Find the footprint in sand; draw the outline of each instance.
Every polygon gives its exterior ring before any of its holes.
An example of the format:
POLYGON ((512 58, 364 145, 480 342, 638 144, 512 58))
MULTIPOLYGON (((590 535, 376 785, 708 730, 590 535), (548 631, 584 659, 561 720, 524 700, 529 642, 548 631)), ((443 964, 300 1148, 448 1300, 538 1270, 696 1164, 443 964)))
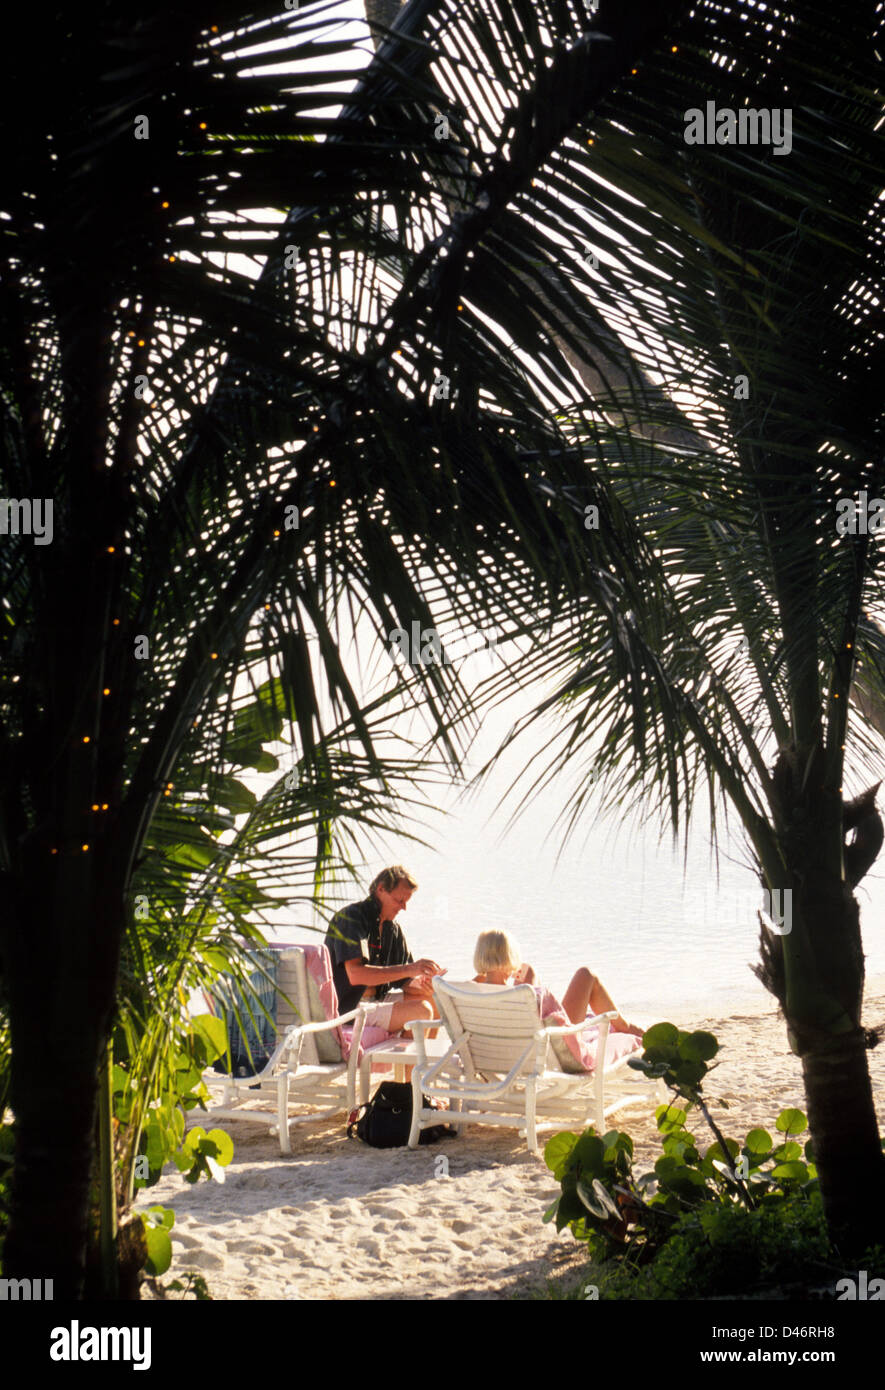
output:
POLYGON ((303 1254, 303 1250, 292 1241, 277 1244, 276 1251, 277 1255, 283 1258, 293 1260, 301 1258, 303 1254))
POLYGON ((220 1256, 208 1250, 204 1249, 195 1251, 188 1257, 190 1262, 198 1268, 207 1269, 223 1269, 225 1265, 225 1260, 220 1256))
POLYGON ((377 1260, 382 1264, 390 1264, 389 1260, 383 1258, 381 1245, 376 1239, 369 1237, 363 1237, 355 1242, 357 1248, 363 1250, 377 1260))
POLYGON ((296 1240, 307 1242, 313 1242, 316 1238, 317 1232, 315 1227, 304 1225, 300 1225, 291 1229, 289 1234, 296 1240))

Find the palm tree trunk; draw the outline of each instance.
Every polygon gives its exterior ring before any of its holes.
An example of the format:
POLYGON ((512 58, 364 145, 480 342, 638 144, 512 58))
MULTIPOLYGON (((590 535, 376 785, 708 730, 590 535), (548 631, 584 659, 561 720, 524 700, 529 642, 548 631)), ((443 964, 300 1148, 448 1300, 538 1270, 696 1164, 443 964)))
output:
POLYGON ((850 885, 832 863, 826 863, 825 841, 833 839, 819 822, 819 835, 810 835, 808 844, 817 844, 818 854, 802 856, 802 872, 795 872, 791 931, 778 939, 783 951, 774 950, 774 991, 780 999, 787 1019, 791 1046, 801 1058, 813 1152, 830 1236, 843 1253, 859 1255, 870 1243, 885 1243, 885 1156, 882 1151, 866 1055, 866 1034, 861 1024, 864 972, 858 905, 850 885))
POLYGON ((859 1029, 812 1047, 802 1058, 809 1126, 814 1138, 814 1153, 830 1235, 843 1254, 859 1256, 868 1245, 885 1243, 885 1161, 878 1133, 863 1030, 859 1029))
POLYGON ((48 1038, 37 1029, 17 1029, 12 1065, 11 1099, 16 1118, 16 1152, 9 1227, 4 1250, 4 1275, 13 1278, 52 1278, 56 1298, 70 1299, 82 1297, 92 1171, 93 1142, 96 1113, 96 1070, 102 1043, 74 997, 71 1009, 48 1038), (54 1143, 47 1144, 48 1117, 53 1117, 54 1143))
POLYGON ((10 1022, 14 1044, 10 1072, 10 1104, 14 1112, 16 1142, 9 1226, 4 1249, 4 1274, 8 1277, 53 1279, 57 1298, 82 1298, 94 1182, 100 1063, 107 1063, 107 1037, 114 1004, 117 967, 125 911, 115 865, 93 845, 91 868, 85 854, 49 856, 36 837, 25 848, 20 879, 26 884, 42 883, 45 900, 29 903, 27 889, 19 891, 26 910, 13 915, 7 960, 10 1022))

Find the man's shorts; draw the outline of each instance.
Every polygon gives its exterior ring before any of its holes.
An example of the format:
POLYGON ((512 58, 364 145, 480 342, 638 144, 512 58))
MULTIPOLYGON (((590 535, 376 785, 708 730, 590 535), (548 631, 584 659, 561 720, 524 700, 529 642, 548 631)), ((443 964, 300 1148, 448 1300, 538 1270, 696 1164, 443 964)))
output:
POLYGON ((366 1019, 366 1026, 377 1027, 386 1031, 391 1032, 390 1024, 393 1007, 405 997, 402 991, 390 991, 382 1001, 375 1003, 369 1001, 366 1019))

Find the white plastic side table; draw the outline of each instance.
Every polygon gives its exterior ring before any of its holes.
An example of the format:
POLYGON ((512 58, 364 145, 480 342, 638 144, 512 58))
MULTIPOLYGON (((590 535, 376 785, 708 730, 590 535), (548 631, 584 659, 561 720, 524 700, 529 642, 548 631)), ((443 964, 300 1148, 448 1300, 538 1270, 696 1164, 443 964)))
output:
MULTIPOLYGON (((382 1044, 374 1047, 365 1053, 359 1064, 359 1102, 362 1106, 368 1102, 372 1065, 378 1063, 384 1063, 394 1068, 394 1081, 406 1082, 405 1068, 416 1064, 419 1059, 414 1039, 394 1038, 387 1044, 382 1044)), ((425 1054, 428 1060, 441 1058, 449 1049, 451 1042, 447 1035, 431 1039, 425 1039, 425 1054)))

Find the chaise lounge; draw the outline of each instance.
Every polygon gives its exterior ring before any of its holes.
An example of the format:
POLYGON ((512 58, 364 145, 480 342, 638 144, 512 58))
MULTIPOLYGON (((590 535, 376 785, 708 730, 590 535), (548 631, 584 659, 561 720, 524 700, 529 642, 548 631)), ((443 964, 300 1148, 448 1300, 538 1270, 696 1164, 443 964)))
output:
POLYGON ((449 1123, 460 1125, 476 1123, 516 1127, 532 1153, 537 1153, 539 1132, 593 1125, 603 1134, 608 1116, 623 1108, 653 1102, 655 1089, 648 1079, 625 1066, 629 1056, 638 1050, 634 1035, 610 1033, 612 1011, 569 1026, 547 1026, 540 1020, 536 993, 529 985, 505 986, 450 982, 436 977, 433 986, 436 1003, 451 1044, 442 1058, 427 1058, 423 1033, 435 1024, 420 1020, 411 1023, 419 1059, 412 1076, 413 1110, 409 1147, 417 1147, 421 1130, 439 1122, 439 1111, 423 1107, 422 1096, 450 1101, 449 1123), (596 1053, 605 1060, 591 1072, 582 1068, 568 1041, 593 1024, 599 1027, 596 1053), (460 1075, 445 1075, 457 1056, 460 1060, 460 1075))
MULTIPOLYGON (((270 1113, 269 1130, 278 1133, 282 1154, 290 1153, 290 1126, 355 1108, 357 1068, 365 1052, 383 1045, 391 1036, 383 1030, 365 1026, 366 1005, 340 1016, 326 945, 272 943, 262 955, 275 966, 276 992, 273 1004, 272 1050, 263 1065, 246 1075, 208 1071, 202 1076, 210 1091, 221 1087, 220 1102, 209 1107, 208 1119, 261 1121, 270 1113), (306 1113, 291 1114, 291 1107, 311 1107, 306 1113), (270 1096, 273 1106, 255 1104, 270 1096)), ((199 1122, 204 1112, 191 1111, 188 1119, 199 1122)), ((219 1000, 212 1005, 219 1011, 219 1000)))

